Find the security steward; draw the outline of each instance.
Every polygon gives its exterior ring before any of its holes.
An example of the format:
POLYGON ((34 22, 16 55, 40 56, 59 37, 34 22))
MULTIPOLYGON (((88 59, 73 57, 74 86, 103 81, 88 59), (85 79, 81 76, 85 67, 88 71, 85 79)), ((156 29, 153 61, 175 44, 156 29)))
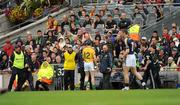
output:
POLYGON ((77 54, 73 51, 72 46, 73 45, 67 45, 68 49, 67 50, 64 54, 64 78, 65 90, 68 90, 68 86, 70 85, 70 90, 74 90, 75 86, 74 85, 74 77, 75 73, 74 73, 76 66, 77 54))
POLYGON ((18 76, 18 80, 16 89, 14 90, 17 91, 21 91, 21 90, 26 78, 25 77, 25 70, 24 70, 26 62, 25 64, 25 58, 26 58, 24 54, 21 49, 21 46, 17 45, 15 45, 15 50, 12 56, 11 55, 10 64, 12 65, 11 67, 12 73, 9 83, 8 90, 11 91, 13 83, 16 77, 16 75, 18 76))

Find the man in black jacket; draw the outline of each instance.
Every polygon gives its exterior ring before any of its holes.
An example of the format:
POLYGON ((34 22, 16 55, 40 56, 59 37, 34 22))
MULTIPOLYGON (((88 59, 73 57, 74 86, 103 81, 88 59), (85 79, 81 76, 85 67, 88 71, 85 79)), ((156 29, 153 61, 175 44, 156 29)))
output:
POLYGON ((110 89, 110 79, 112 67, 112 55, 108 50, 108 46, 107 45, 103 45, 103 51, 101 55, 100 56, 100 64, 99 68, 101 73, 103 73, 103 89, 110 89))

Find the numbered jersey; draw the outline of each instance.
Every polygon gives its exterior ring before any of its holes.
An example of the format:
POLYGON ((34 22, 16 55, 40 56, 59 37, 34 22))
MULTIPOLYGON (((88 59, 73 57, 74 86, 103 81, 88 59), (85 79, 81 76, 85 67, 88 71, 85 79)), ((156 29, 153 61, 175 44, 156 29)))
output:
POLYGON ((93 62, 94 61, 95 51, 92 47, 87 47, 85 48, 84 48, 82 52, 84 61, 87 62, 93 62))
POLYGON ((135 44, 133 40, 129 38, 126 40, 125 39, 126 43, 126 48, 130 49, 129 50, 129 54, 134 54, 134 48, 135 44))

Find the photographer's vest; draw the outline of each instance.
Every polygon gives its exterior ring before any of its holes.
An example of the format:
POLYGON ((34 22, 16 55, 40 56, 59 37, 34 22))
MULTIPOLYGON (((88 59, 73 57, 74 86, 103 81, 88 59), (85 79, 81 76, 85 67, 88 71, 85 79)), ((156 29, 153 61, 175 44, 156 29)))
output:
POLYGON ((22 51, 20 54, 17 54, 15 51, 14 53, 14 58, 13 67, 15 67, 19 69, 23 69, 24 67, 24 55, 22 51))
POLYGON ((140 39, 139 34, 140 30, 140 26, 137 24, 134 25, 129 28, 129 34, 130 38, 134 40, 135 41, 139 41, 140 39))
POLYGON ((75 70, 76 65, 75 62, 75 58, 76 54, 77 53, 73 52, 70 54, 67 52, 65 52, 64 55, 64 61, 65 59, 64 66, 64 70, 75 70))

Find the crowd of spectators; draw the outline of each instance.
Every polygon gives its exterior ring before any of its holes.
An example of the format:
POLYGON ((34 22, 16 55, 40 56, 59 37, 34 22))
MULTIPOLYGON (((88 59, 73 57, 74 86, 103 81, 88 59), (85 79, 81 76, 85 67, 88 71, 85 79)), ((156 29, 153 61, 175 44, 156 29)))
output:
MULTIPOLYGON (((91 40, 97 56, 101 55, 102 51, 102 47, 105 43, 108 47, 109 51, 113 56, 113 68, 121 68, 120 61, 121 63, 121 54, 126 47, 126 43, 124 41, 124 35, 128 29, 133 23, 132 23, 131 19, 127 18, 127 12, 120 12, 118 8, 114 9, 112 14, 107 14, 107 20, 104 20, 103 18, 108 10, 107 6, 102 6, 102 8, 99 12, 99 14, 95 14, 96 6, 92 7, 92 11, 87 11, 81 5, 78 12, 71 11, 69 15, 64 15, 60 22, 52 16, 48 16, 47 26, 46 31, 48 31, 44 34, 42 30, 38 30, 36 33, 27 32, 25 40, 18 38, 15 44, 21 47, 23 51, 27 54, 31 54, 35 55, 36 69, 32 71, 35 72, 41 64, 45 61, 51 64, 55 64, 64 63, 64 58, 63 56, 69 45, 73 45, 73 50, 77 53, 81 52, 82 49, 86 40, 91 40), (120 13, 119 20, 118 24, 114 17, 120 13), (82 18, 84 19, 82 22, 82 18)), ((176 23, 172 23, 172 28, 163 27, 163 34, 161 35, 155 30, 149 39, 143 35, 140 40, 134 45, 137 59, 137 68, 142 71, 147 69, 146 65, 147 53, 154 54, 151 60, 157 61, 160 67, 157 71, 161 70, 165 67, 175 68, 174 70, 180 66, 180 56, 179 58, 180 44, 179 40, 180 38, 179 27, 176 23)), ((3 47, 0 58, 0 70, 4 70, 10 67, 9 63, 9 59, 13 53, 14 49, 9 37, 6 41, 6 43, 3 47)), ((135 11, 134 17, 140 8, 143 12, 148 14, 146 8, 136 6, 135 11)), ((143 16, 145 18, 143 13, 142 17, 143 16)))

